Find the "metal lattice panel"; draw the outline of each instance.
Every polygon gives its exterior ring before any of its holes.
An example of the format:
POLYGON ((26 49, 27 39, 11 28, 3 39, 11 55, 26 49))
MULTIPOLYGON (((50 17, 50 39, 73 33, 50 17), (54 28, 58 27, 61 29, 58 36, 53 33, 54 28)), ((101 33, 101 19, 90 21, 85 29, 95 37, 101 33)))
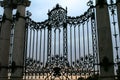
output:
POLYGON ((100 4, 98 4, 95 7, 92 0, 90 0, 86 5, 90 7, 89 8, 85 13, 81 15, 76 17, 72 17, 67 15, 67 7, 66 9, 62 8, 58 3, 53 9, 48 11, 48 19, 42 22, 37 22, 33 21, 30 17, 31 13, 27 11, 27 13, 26 17, 21 17, 17 12, 16 15, 12 15, 13 19, 14 20, 10 20, 5 17, 5 13, 3 16, 0 16, 0 34, 3 27, 2 26, 5 20, 12 21, 11 26, 10 43, 9 58, 9 62, 8 66, 1 66, 1 63, 0 66, 0 70, 3 68, 8 69, 8 74, 9 78, 13 78, 11 76, 17 69, 21 68, 21 70, 24 69, 23 76, 23 78, 29 80, 29 79, 52 80, 81 80, 95 78, 101 78, 100 71, 100 67, 101 67, 105 70, 105 69, 109 70, 109 66, 114 66, 114 75, 106 76, 116 78, 116 80, 118 80, 120 71, 119 68, 120 57, 119 50, 120 52, 119 45, 119 32, 120 34, 118 27, 117 18, 118 18, 116 14, 117 12, 117 6, 115 6, 119 4, 119 1, 116 2, 112 0, 110 0, 110 3, 104 3, 104 1, 99 1, 100 4), (107 4, 109 14, 110 22, 111 31, 113 43, 113 56, 109 57, 114 57, 113 63, 109 61, 111 60, 106 55, 108 56, 110 55, 106 54, 103 59, 100 57, 101 53, 99 53, 100 46, 98 44, 98 34, 97 30, 96 9, 98 5, 99 5, 99 8, 102 8, 107 4), (24 67, 22 66, 16 65, 15 61, 13 61, 13 50, 15 30, 16 25, 15 25, 18 19, 19 18, 24 18, 26 21, 25 27, 26 27, 25 43, 24 56, 24 67))
POLYGON ((72 76, 76 75, 75 79, 76 79, 80 76, 92 76, 93 74, 97 74, 99 69, 98 68, 95 64, 99 63, 98 62, 97 41, 96 33, 96 29, 94 13, 94 8, 91 8, 86 12, 82 15, 75 18, 76 17, 73 17, 67 16, 67 10, 64 9, 57 4, 56 7, 48 13, 49 19, 43 22, 39 23, 37 23, 33 21, 29 18, 27 19, 28 33, 27 32, 28 36, 27 43, 28 41, 27 48, 26 70, 26 75, 30 77, 27 78, 31 78, 30 75, 34 75, 38 77, 39 75, 39 77, 43 76, 44 79, 53 79, 59 77, 57 78, 64 79, 70 79, 75 78, 72 76))

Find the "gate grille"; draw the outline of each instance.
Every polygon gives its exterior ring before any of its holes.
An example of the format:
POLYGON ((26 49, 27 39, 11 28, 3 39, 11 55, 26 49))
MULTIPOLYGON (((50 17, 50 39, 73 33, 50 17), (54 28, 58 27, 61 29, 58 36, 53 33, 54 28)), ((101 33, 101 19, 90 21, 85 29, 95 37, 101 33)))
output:
POLYGON ((95 64, 98 64, 98 54, 97 39, 96 35, 97 35, 96 31, 95 18, 94 8, 89 8, 87 12, 80 16, 74 17, 67 16, 67 9, 63 9, 62 7, 57 4, 55 8, 48 12, 48 16, 49 18, 43 22, 35 22, 30 18, 28 16, 26 26, 27 27, 26 32, 27 37, 26 40, 26 49, 25 66, 26 66, 25 71, 25 78, 30 79, 34 78, 43 79, 57 79, 55 78, 64 79, 77 79, 80 77, 88 77, 99 73, 99 69, 97 65, 95 64))

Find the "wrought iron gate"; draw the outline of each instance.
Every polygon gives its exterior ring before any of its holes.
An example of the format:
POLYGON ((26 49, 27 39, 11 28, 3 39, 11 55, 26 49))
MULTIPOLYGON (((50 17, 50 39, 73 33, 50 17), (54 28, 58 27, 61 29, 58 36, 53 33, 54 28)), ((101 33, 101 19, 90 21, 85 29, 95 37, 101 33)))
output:
MULTIPOLYGON (((10 11, 6 9, 8 11, 6 16, 6 10, 3 15, 4 16, 0 15, 0 36, 1 40, 0 44, 4 42, 4 44, 0 45, 0 59, 0 79, 22 79, 29 80, 33 79, 37 80, 89 80, 93 79, 91 80, 106 79, 110 79, 120 80, 120 48, 119 50, 120 42, 119 43, 120 35, 120 31, 119 27, 120 19, 120 14, 119 10, 120 6, 120 0, 115 0, 117 1, 112 0, 108 1, 104 0, 96 0, 96 2, 94 5, 93 1, 95 0, 88 0, 90 1, 86 4, 90 7, 89 8, 85 13, 79 16, 73 17, 67 15, 67 7, 66 9, 62 8, 58 3, 53 9, 48 11, 48 19, 42 22, 36 22, 34 21, 30 18, 31 14, 28 10, 27 15, 21 16, 22 10, 25 14, 25 6, 24 6, 19 9, 13 9, 9 8, 7 9, 10 9, 10 11), (105 12, 104 19, 106 20, 102 21, 103 19, 98 16, 103 16, 102 12, 105 12), (16 10, 16 14, 10 15, 8 14, 15 10, 16 10), (24 28, 24 24, 21 25, 21 26, 17 25, 22 23, 26 22, 25 27, 26 28, 24 28), (26 30, 26 34, 24 35, 24 29, 27 29, 26 30), (11 19, 7 19, 8 15, 11 17, 11 19), (22 45, 17 45, 18 42, 21 42, 18 44, 24 44, 22 45), (6 45, 6 39, 9 39, 6 45), (3 37, 6 37, 3 41, 2 42, 3 37), (6 60, 2 57, 4 56, 7 60, 6 60), (16 33, 17 34, 17 38, 15 37, 16 33), (20 34, 20 32, 23 32, 23 34, 20 34), (23 36, 20 38, 18 38, 19 36, 23 36), (18 50, 14 50, 16 47, 18 50), (18 51, 22 51, 19 54, 18 51), (19 59, 15 58, 19 56, 19 59), (5 51, 6 48, 7 52, 3 52, 5 51), (19 74, 15 75, 13 75, 17 73, 19 74), (108 73, 109 74, 107 76, 106 73, 108 73), (9 27, 9 29, 7 28, 5 27, 9 27), (19 31, 19 33, 15 32, 19 31), (99 46, 98 48, 98 44, 99 42, 99 46), (110 72, 108 71, 110 68, 110 72), (22 27, 22 29, 18 29, 21 28, 22 27), (10 31, 12 32, 7 32, 10 31)), ((0 4, 4 3, 4 7, 8 6, 13 7, 13 0, 10 0, 9 2, 2 0, 4 1, 0 1, 0 4)), ((26 0, 25 3, 28 6, 30 2, 26 0)), ((16 3, 14 6, 18 6, 20 5, 16 3)), ((23 6, 23 0, 21 3, 23 6)))
POLYGON ((23 78, 30 79, 34 79, 32 78, 38 79, 42 79, 48 80, 48 79, 52 80, 57 79, 63 80, 67 79, 68 80, 73 79, 77 80, 79 77, 83 77, 86 78, 90 76, 97 75, 99 72, 99 68, 96 64, 98 63, 98 49, 96 28, 95 12, 93 6, 92 6, 82 15, 75 17, 67 16, 67 9, 62 8, 58 3, 55 8, 48 12, 48 19, 42 22, 35 22, 30 18, 29 17, 30 13, 28 11, 27 15, 28 15, 26 23, 26 44, 25 59, 25 77, 23 78))

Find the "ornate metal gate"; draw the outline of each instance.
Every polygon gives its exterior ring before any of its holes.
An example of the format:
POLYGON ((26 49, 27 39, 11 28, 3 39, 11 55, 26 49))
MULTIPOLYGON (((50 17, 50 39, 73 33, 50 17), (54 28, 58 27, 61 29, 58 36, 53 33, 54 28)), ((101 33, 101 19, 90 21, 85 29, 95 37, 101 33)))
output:
POLYGON ((81 77, 86 78, 91 76, 96 75, 99 73, 99 67, 95 64, 98 64, 98 52, 96 26, 95 13, 94 9, 92 5, 90 5, 90 8, 82 15, 75 17, 67 16, 67 7, 66 9, 62 8, 58 3, 55 8, 48 12, 48 19, 42 22, 34 22, 30 17, 29 19, 30 13, 31 12, 27 12, 27 16, 28 16, 26 23, 26 49, 25 53, 27 53, 25 56, 25 67, 24 72, 25 70, 25 77, 23 78, 30 79, 34 79, 57 80, 55 79, 66 80, 74 79, 76 80, 81 77))
POLYGON ((111 0, 110 1, 104 0, 96 0, 95 6, 93 4, 93 0, 89 0, 88 4, 89 8, 85 13, 79 16, 73 17, 67 15, 67 8, 65 9, 58 4, 52 10, 48 11, 48 19, 42 22, 35 22, 30 18, 31 14, 28 10, 25 16, 25 8, 30 5, 30 0, 12 0, 6 1, 8 0, 4 0, 0 1, 0 5, 5 9, 3 16, 0 15, 0 80, 12 79, 13 80, 21 80, 23 79, 28 80, 32 79, 39 80, 96 80, 100 79, 113 80, 120 80, 120 56, 119 51, 120 51, 119 47, 120 43, 119 41, 120 37, 120 11, 119 13, 120 5, 120 0, 115 0, 117 1, 111 0), (16 13, 15 15, 11 12, 16 9, 16 13))

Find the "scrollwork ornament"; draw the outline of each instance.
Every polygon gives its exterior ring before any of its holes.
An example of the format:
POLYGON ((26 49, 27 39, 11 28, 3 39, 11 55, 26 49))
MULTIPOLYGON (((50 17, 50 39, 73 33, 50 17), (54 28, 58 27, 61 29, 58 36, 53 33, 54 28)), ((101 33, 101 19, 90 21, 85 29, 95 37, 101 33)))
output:
POLYGON ((93 1, 91 0, 88 2, 87 1, 87 6, 93 6, 93 1))

